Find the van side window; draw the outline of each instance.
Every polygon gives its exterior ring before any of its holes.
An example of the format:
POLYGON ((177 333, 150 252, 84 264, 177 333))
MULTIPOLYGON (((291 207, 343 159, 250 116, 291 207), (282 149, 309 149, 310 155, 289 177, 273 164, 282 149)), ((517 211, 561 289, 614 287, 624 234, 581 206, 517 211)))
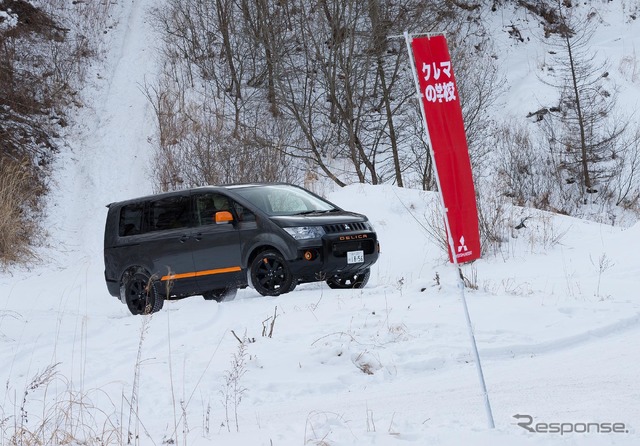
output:
POLYGON ((119 228, 119 236, 126 236, 137 235, 141 233, 144 207, 144 203, 136 203, 122 207, 120 211, 119 228))
POLYGON ((152 202, 150 205, 149 214, 150 224, 149 231, 153 231, 185 228, 191 225, 190 213, 191 215, 190 196, 175 196, 152 202))
POLYGON ((238 216, 239 221, 244 222, 251 222, 256 221, 256 217, 254 213, 253 213, 243 206, 236 202, 234 202, 234 207, 238 216))
POLYGON ((206 225, 215 224, 215 214, 220 211, 231 211, 230 200, 225 196, 221 194, 205 194, 196 197, 195 204, 196 221, 198 225, 206 225))

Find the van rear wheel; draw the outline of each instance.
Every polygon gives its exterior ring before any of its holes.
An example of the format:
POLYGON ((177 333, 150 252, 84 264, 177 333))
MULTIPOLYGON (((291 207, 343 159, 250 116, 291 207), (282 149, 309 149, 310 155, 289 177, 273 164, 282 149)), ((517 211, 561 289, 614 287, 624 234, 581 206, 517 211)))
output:
POLYGON ((277 296, 288 292, 293 289, 293 277, 288 265, 280 253, 274 250, 268 250, 258 254, 251 264, 250 275, 252 285, 262 296, 277 296))
POLYGON ((134 315, 144 315, 154 313, 162 309, 164 302, 164 298, 158 292, 155 283, 146 272, 137 271, 124 280, 123 287, 125 301, 130 312, 134 315))

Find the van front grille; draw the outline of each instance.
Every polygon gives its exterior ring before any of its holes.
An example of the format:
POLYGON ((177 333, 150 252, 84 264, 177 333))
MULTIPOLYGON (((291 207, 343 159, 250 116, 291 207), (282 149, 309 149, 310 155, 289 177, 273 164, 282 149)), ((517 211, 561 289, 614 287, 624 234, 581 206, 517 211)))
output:
POLYGON ((344 223, 336 224, 324 225, 324 229, 326 233, 330 234, 331 233, 337 233, 357 231, 361 231, 368 230, 368 228, 366 224, 362 222, 354 222, 352 223, 344 223))

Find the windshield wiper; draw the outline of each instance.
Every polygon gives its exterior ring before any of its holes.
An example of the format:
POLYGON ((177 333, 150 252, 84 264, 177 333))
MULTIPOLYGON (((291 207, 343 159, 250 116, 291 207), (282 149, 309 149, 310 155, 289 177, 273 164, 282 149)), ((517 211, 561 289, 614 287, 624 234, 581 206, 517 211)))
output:
POLYGON ((334 208, 335 209, 325 210, 312 210, 302 211, 295 214, 296 215, 300 215, 317 214, 321 214, 325 213, 338 211, 338 210, 334 208))

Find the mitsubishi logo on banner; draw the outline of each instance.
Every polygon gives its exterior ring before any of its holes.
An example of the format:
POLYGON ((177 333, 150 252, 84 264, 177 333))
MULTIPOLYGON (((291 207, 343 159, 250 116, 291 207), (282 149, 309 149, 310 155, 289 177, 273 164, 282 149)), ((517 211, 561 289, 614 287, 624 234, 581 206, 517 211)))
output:
POLYGON ((480 258, 480 240, 476 199, 465 131, 457 85, 454 75, 454 71, 444 35, 435 35, 411 38, 410 43, 415 62, 415 73, 423 115, 425 120, 435 168, 446 216, 448 234, 451 238, 449 249, 450 261, 467 262, 480 258), (456 251, 454 260, 452 250, 456 251))
POLYGON ((458 260, 461 258, 473 255, 473 252, 469 250, 466 244, 465 245, 465 240, 464 236, 461 236, 459 241, 459 245, 458 245, 456 257, 458 260))
POLYGON ((468 250, 467 246, 464 244, 465 240, 463 235, 460 239, 459 243, 458 252, 459 253, 463 251, 467 252, 468 250))

